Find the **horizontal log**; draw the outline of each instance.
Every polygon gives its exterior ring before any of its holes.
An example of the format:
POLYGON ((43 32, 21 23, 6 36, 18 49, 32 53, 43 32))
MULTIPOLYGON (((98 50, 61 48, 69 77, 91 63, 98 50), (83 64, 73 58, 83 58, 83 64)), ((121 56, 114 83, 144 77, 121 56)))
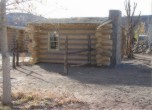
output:
MULTIPOLYGON (((94 35, 95 34, 95 30, 60 30, 56 32, 60 33, 58 34, 62 36, 65 35, 94 35)), ((38 35, 48 35, 48 33, 54 32, 54 30, 50 31, 52 30, 45 31, 47 30, 41 30, 36 32, 34 32, 38 35)))
POLYGON ((112 56, 112 51, 101 50, 97 50, 97 55, 108 56, 112 56))
MULTIPOLYGON (((65 60, 49 60, 45 59, 47 60, 43 59, 39 59, 38 61, 40 62, 53 63, 62 63, 63 65, 64 61, 65 60)), ((74 60, 72 61, 68 61, 68 64, 87 64, 89 62, 87 61, 82 61, 74 60)), ((91 64, 96 64, 96 61, 91 61, 91 64)))
POLYGON ((96 60, 97 64, 101 64, 110 63, 110 60, 103 60, 101 59, 99 60, 100 59, 96 60))
MULTIPOLYGON (((68 40, 88 40, 88 38, 84 36, 85 37, 74 36, 76 37, 68 37, 68 40)), ((47 36, 43 36, 38 38, 41 40, 45 40, 46 39, 47 41, 49 37, 47 36)), ((65 38, 61 36, 60 38, 59 36, 59 40, 65 40, 65 38)), ((92 37, 91 40, 96 40, 96 37, 92 37)))
MULTIPOLYGON (((46 58, 38 58, 39 62, 40 60, 44 60, 53 61, 64 62, 64 59, 58 59, 46 58)), ((68 59, 68 62, 88 62, 88 60, 82 59, 68 59)), ((91 62, 96 62, 96 60, 91 60, 91 62)))
POLYGON ((96 31, 96 32, 107 33, 111 33, 112 31, 112 29, 99 29, 97 30, 96 31))
POLYGON ((107 30, 109 31, 102 31, 103 36, 104 35, 107 35, 108 33, 108 35, 112 33, 114 31, 111 30, 107 30))
POLYGON ((101 62, 103 63, 97 62, 97 64, 96 62, 97 66, 110 66, 110 62, 101 62))
POLYGON ((27 26, 32 29, 32 28, 36 30, 40 29, 43 30, 49 29, 50 30, 56 30, 54 29, 58 28, 58 30, 63 30, 67 29, 69 30, 76 29, 80 29, 78 30, 83 29, 96 29, 96 27, 100 24, 90 23, 60 23, 62 24, 56 23, 51 24, 53 23, 40 23, 42 24, 36 23, 35 24, 33 23, 27 26))
MULTIPOLYGON (((89 43, 86 41, 76 41, 78 42, 72 41, 74 42, 68 42, 68 45, 87 45, 89 43)), ((94 41, 92 42, 91 40, 91 45, 95 45, 97 43, 94 41)), ((63 42, 60 42, 61 45, 65 45, 65 42, 61 41, 63 42)))
POLYGON ((98 39, 111 39, 111 35, 109 34, 97 33, 95 35, 97 40, 98 39))
MULTIPOLYGON (((43 59, 43 58, 50 59, 57 59, 64 60, 64 54, 63 56, 59 55, 53 56, 54 55, 47 56, 49 55, 38 55, 38 58, 43 59)), ((81 55, 77 56, 68 55, 68 59, 70 60, 74 59, 72 60, 88 60, 88 57, 86 56, 79 56, 81 55)), ((90 58, 92 59, 90 60, 95 60, 96 59, 95 56, 90 58)))
POLYGON ((95 34, 96 38, 101 37, 103 36, 102 32, 96 32, 95 34))
POLYGON ((110 66, 110 62, 103 62, 101 63, 97 63, 97 66, 110 66))
MULTIPOLYGON (((68 39, 79 39, 83 38, 88 39, 88 35, 71 35, 66 35, 66 36, 62 36, 60 37, 64 39, 68 36, 68 39)), ((95 36, 93 35, 89 37, 92 39, 95 39, 95 36)))
MULTIPOLYGON (((68 39, 68 43, 73 44, 80 44, 78 43, 87 44, 88 43, 88 39, 68 39)), ((48 39, 39 39, 39 42, 37 42, 41 45, 47 44, 48 43, 48 39)), ((63 39, 59 39, 59 43, 65 43, 65 40, 63 39)), ((96 43, 96 39, 91 39, 91 43, 94 43, 92 44, 96 43)))
MULTIPOLYGON (((71 45, 67 47, 69 48, 67 49, 74 49, 72 50, 77 49, 88 49, 88 45, 71 45)), ((48 49, 48 45, 43 45, 39 46, 40 51, 42 49, 48 49)), ((65 49, 65 46, 64 45, 60 45, 59 49, 62 49, 60 50, 65 49)), ((95 48, 95 45, 90 46, 93 48, 95 48)))
POLYGON ((100 55, 96 55, 96 60, 98 61, 102 60, 100 61, 110 61, 110 57, 100 55))
MULTIPOLYGON (((85 48, 88 48, 88 44, 74 44, 70 45, 69 43, 68 47, 69 49, 74 48, 72 49, 77 48, 83 48, 81 49, 85 48)), ((65 48, 64 42, 63 44, 60 44, 60 48, 63 49, 65 48)), ((95 48, 95 44, 93 44, 92 43, 91 48, 95 48)))
POLYGON ((102 46, 100 47, 96 47, 97 50, 100 49, 108 51, 109 49, 111 51, 112 50, 112 46, 102 46))
POLYGON ((113 46, 108 44, 107 45, 100 43, 96 44, 95 46, 98 50, 98 48, 102 48, 102 50, 105 46, 109 48, 113 46))
MULTIPOLYGON (((88 41, 86 40, 69 40, 68 43, 68 45, 88 45, 88 41)), ((42 40, 38 43, 41 45, 45 45, 49 42, 46 40, 42 40)), ((59 44, 60 43, 62 45, 66 44, 65 43, 65 41, 64 40, 60 40, 59 44)), ((95 39, 94 41, 93 39, 91 42, 91 45, 95 45, 96 43, 95 39)))
POLYGON ((110 23, 105 25, 101 28, 110 28, 110 30, 113 26, 112 23, 110 23))
POLYGON ((102 57, 99 55, 96 56, 96 61, 99 62, 110 62, 110 57, 102 57))
POLYGON ((112 44, 112 40, 98 40, 96 45, 97 49, 98 47, 107 46, 112 46, 113 42, 112 44))
MULTIPOLYGON (((57 51, 53 51, 43 50, 39 50, 39 54, 40 54, 44 55, 42 54, 50 55, 59 55, 63 56, 65 52, 65 50, 57 51)), ((77 54, 76 55, 80 55, 83 56, 81 55, 85 56, 88 55, 88 51, 83 51, 85 52, 80 52, 77 54)), ((74 52, 81 51, 79 50, 70 50, 69 53, 74 52)), ((95 56, 96 54, 96 52, 94 51, 90 53, 92 54, 90 55, 95 56)), ((70 53, 69 55, 71 55, 70 53)), ((76 54, 72 54, 74 55, 76 54)))
MULTIPOLYGON (((68 36, 68 39, 88 39, 88 34, 84 35, 80 35, 82 34, 79 35, 59 35, 60 40, 61 39, 65 39, 66 37, 67 36, 68 36)), ((40 39, 40 38, 44 38, 48 39, 50 36, 49 34, 43 35, 38 35, 40 34, 34 36, 38 36, 36 37, 40 39)), ((90 35, 91 39, 95 39, 95 35, 91 35, 91 37, 90 35)))
POLYGON ((112 30, 112 28, 109 28, 103 27, 98 29, 97 28, 96 32, 111 32, 112 30))

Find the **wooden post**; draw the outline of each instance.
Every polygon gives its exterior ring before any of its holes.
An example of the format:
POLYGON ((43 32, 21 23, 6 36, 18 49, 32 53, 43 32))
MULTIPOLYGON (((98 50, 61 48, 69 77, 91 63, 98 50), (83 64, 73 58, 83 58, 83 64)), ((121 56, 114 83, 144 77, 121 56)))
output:
POLYGON ((113 20, 112 21, 112 27, 113 33, 112 31, 111 36, 113 43, 112 48, 113 46, 112 50, 111 65, 111 66, 115 66, 116 64, 120 64, 121 60, 121 43, 122 39, 121 41, 122 36, 120 35, 122 35, 121 32, 121 11, 117 10, 110 10, 109 15, 109 19, 113 20))
POLYGON ((91 65, 91 37, 92 36, 88 35, 88 64, 91 65))
POLYGON ((65 43, 65 48, 64 61, 64 74, 68 75, 68 36, 66 36, 65 43))
POLYGON ((15 34, 13 37, 13 43, 12 56, 12 65, 13 69, 16 69, 15 58, 16 49, 16 45, 15 34))
POLYGON ((16 42, 16 66, 19 66, 19 44, 18 46, 19 40, 19 31, 17 31, 16 42))
POLYGON ((13 48, 13 52, 12 65, 13 69, 16 69, 15 58, 15 50, 13 48))
POLYGON ((12 60, 12 65, 13 69, 16 69, 15 58, 15 49, 14 47, 12 51, 13 55, 12 60))
POLYGON ((19 66, 19 51, 18 40, 16 40, 16 66, 19 66))

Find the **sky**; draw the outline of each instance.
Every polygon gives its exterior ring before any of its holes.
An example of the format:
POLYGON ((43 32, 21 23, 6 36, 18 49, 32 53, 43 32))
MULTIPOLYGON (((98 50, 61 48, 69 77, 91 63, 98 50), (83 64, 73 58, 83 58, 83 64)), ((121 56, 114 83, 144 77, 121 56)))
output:
MULTIPOLYGON (((120 10, 122 11, 122 15, 125 15, 124 2, 124 0, 47 0, 47 2, 42 4, 44 5, 43 6, 38 8, 37 9, 40 14, 48 18, 58 18, 75 17, 105 17, 109 15, 109 10, 113 10, 112 9, 116 10, 120 10)), ((136 15, 138 15, 141 10, 141 12, 142 15, 148 15, 152 14, 152 0, 131 0, 132 5, 135 1, 138 5, 137 6, 136 15)))
MULTIPOLYGON (((35 9, 36 13, 48 18, 60 18, 77 17, 107 17, 109 14, 109 10, 120 10, 122 11, 122 15, 125 15, 124 0, 43 0, 43 2, 42 4, 36 3, 32 4, 35 5, 35 9)), ((152 0, 130 0, 133 6, 134 1, 135 2, 138 4, 137 9, 135 14, 139 16, 140 10, 142 15, 148 15, 152 14, 152 0)))

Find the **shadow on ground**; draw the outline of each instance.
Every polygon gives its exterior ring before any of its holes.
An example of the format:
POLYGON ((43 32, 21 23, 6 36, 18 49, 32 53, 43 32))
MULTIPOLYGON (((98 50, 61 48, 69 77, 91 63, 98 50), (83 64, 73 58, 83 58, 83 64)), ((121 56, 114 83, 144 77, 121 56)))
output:
MULTIPOLYGON (((90 67, 85 66, 83 67, 70 67, 69 70, 69 74, 66 76, 72 79, 77 80, 82 83, 89 84, 107 85, 129 85, 142 86, 151 87, 152 85, 152 72, 151 68, 143 65, 135 65, 131 63, 124 63, 114 68, 108 68, 90 67)), ((50 74, 53 72, 63 74, 63 64, 55 64, 43 63, 39 63, 40 68, 44 69, 48 71, 48 74, 50 74)))
POLYGON ((20 66, 15 69, 21 73, 26 75, 26 77, 30 76, 34 78, 35 79, 37 79, 44 82, 48 83, 50 82, 44 79, 46 78, 43 78, 43 74, 36 72, 35 71, 30 69, 29 67, 27 70, 27 67, 26 69, 24 65, 23 67, 21 66, 20 66))

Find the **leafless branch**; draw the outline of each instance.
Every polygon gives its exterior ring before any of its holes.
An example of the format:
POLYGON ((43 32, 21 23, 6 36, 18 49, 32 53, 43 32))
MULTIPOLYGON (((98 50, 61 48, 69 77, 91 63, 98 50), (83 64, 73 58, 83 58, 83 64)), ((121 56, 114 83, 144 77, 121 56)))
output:
POLYGON ((6 6, 16 5, 17 4, 24 3, 32 1, 33 0, 16 0, 12 2, 6 4, 6 6))

